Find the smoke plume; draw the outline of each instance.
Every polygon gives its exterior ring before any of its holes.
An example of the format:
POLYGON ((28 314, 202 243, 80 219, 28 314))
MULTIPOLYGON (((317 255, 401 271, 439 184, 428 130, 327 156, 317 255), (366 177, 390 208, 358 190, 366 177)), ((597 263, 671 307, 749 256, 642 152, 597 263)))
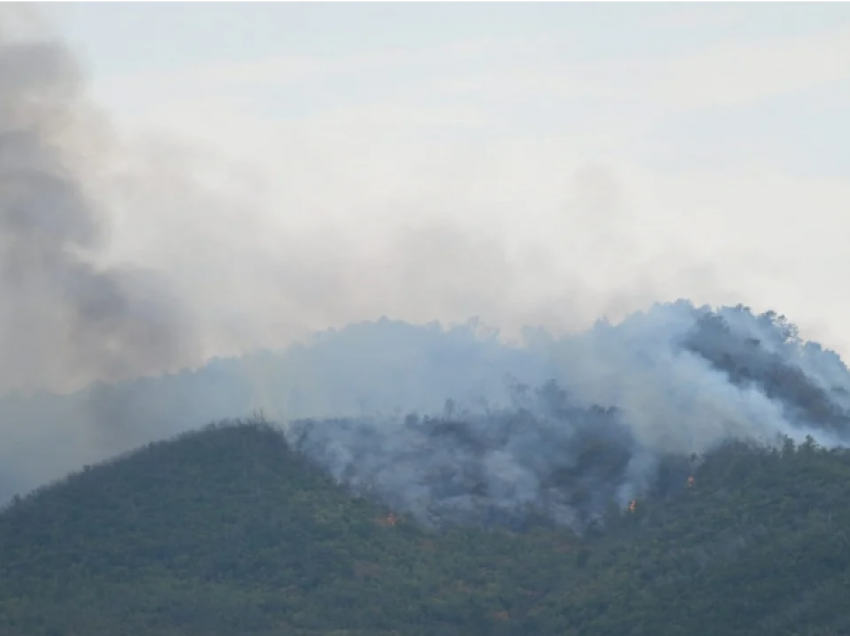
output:
MULTIPOLYGON (((260 213, 214 189, 227 180, 218 172, 201 181, 180 172, 181 156, 166 163, 159 152, 141 171, 114 180, 112 128, 86 99, 80 70, 66 47, 52 39, 16 40, 0 22, 0 388, 9 393, 0 398, 0 497, 7 498, 135 446, 220 419, 261 410, 284 427, 292 443, 340 480, 433 524, 453 520, 518 523, 531 509, 578 528, 635 496, 682 486, 687 457, 736 438, 774 444, 778 435, 812 436, 825 446, 847 443, 850 375, 838 356, 800 338, 787 319, 738 307, 713 310, 681 301, 581 331, 595 315, 626 315, 655 298, 708 295, 720 301, 734 294, 713 278, 716 267, 631 250, 627 190, 605 166, 577 171, 572 197, 560 221, 525 210, 490 224, 490 211, 455 222, 455 200, 463 202, 465 187, 416 180, 413 195, 397 192, 360 203, 364 209, 385 203, 394 214, 369 216, 348 201, 354 177, 324 183, 329 170, 295 177, 315 185, 316 197, 294 196, 284 234, 270 230, 260 213), (149 238, 148 251, 171 260, 168 272, 112 262, 112 211, 103 192, 129 191, 125 203, 138 233, 149 238), (476 322, 452 326, 411 324, 433 319, 462 320, 473 314, 519 333, 521 325, 531 325, 518 345, 476 322), (207 353, 280 346, 187 369, 207 353), (283 344, 311 329, 348 324, 293 345, 283 344), (352 322, 385 314, 409 321, 352 322), (555 243, 540 242, 542 233, 558 237, 555 243), (595 287, 581 276, 595 273, 595 287), (537 235, 524 229, 546 225, 537 235), (422 207, 440 208, 431 217, 422 207)), ((289 169, 298 170, 302 157, 291 155, 289 169)))
POLYGON ((757 316, 744 306, 713 311, 682 301, 632 316, 619 325, 600 324, 585 334, 556 340, 542 331, 524 352, 535 360, 537 368, 525 377, 555 376, 535 389, 524 382, 510 381, 500 402, 485 407, 449 401, 442 413, 296 421, 289 430, 294 444, 343 482, 432 524, 463 521, 520 524, 533 511, 579 530, 601 517, 610 506, 625 507, 633 497, 684 489, 691 466, 689 456, 706 452, 731 439, 773 445, 787 436, 798 441, 810 435, 825 446, 846 445, 850 440, 850 374, 838 357, 817 345, 800 341, 792 325, 772 312, 757 316))
POLYGON ((89 443, 90 421, 65 417, 96 394, 101 404, 114 406, 114 414, 142 443, 223 418, 241 417, 257 409, 282 425, 292 444, 341 482, 431 524, 469 522, 521 525, 532 512, 581 530, 612 506, 623 507, 633 498, 685 488, 692 454, 703 454, 732 439, 777 445, 785 435, 801 442, 808 434, 825 447, 850 443, 850 373, 837 355, 801 338, 787 319, 770 312, 758 315, 744 307, 706 308, 681 301, 656 305, 617 324, 602 322, 582 334, 557 337, 542 329, 528 329, 522 345, 509 345, 476 321, 446 329, 437 324, 420 326, 389 320, 351 325, 284 350, 215 361, 196 371, 91 388, 70 396, 10 397, 0 401, 1 420, 19 422, 19 438, 6 441, 0 477, 5 497, 43 482, 47 465, 56 479, 86 461, 102 459, 89 443), (63 423, 52 431, 44 422, 63 423))
POLYGON ((108 216, 98 207, 90 191, 102 136, 108 128, 89 107, 81 92, 81 75, 70 53, 56 41, 15 41, 0 28, 0 265, 0 291, 4 300, 0 316, 0 345, 5 363, 0 366, 0 386, 26 390, 42 386, 59 386, 68 379, 127 378, 166 368, 172 360, 180 359, 191 344, 190 329, 177 303, 166 292, 165 283, 148 272, 133 268, 100 267, 95 263, 108 238, 108 216))

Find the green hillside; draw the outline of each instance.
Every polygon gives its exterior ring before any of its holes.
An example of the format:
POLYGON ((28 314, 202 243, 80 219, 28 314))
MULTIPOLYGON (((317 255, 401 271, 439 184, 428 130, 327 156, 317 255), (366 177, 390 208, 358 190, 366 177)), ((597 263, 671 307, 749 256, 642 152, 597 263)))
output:
POLYGON ((613 635, 850 635, 850 452, 820 450, 812 444, 772 452, 732 443, 693 463, 694 485, 648 500, 639 500, 633 513, 612 510, 605 524, 580 538, 541 519, 522 532, 466 527, 435 531, 424 528, 370 501, 354 497, 289 449, 281 433, 261 421, 212 426, 88 469, 16 501, 0 515, 0 632, 3 636, 290 635, 613 635))

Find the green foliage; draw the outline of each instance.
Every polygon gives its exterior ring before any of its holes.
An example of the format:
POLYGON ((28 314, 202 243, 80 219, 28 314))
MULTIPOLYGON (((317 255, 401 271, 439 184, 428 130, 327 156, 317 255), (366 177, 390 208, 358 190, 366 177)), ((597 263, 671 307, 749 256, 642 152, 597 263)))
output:
POLYGON ((601 526, 584 538, 542 522, 522 532, 457 526, 436 534, 403 517, 393 525, 384 506, 351 495, 291 450, 280 432, 260 420, 215 425, 86 470, 13 502, 0 516, 0 632, 3 636, 226 635, 553 635, 834 635, 850 633, 850 453, 818 448, 812 441, 774 451, 733 442, 707 456, 682 459, 693 470, 694 484, 653 500, 638 501, 634 514, 612 509, 601 526))

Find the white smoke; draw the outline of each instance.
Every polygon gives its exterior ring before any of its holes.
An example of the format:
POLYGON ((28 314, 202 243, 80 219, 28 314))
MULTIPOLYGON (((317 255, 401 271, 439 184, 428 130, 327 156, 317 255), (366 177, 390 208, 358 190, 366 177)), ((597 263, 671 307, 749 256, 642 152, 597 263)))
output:
POLYGON ((835 354, 799 340, 789 323, 769 313, 758 317, 745 308, 701 309, 683 300, 631 316, 619 324, 600 323, 583 334, 555 338, 541 330, 528 330, 525 345, 508 345, 475 322, 449 329, 383 320, 320 334, 309 342, 280 351, 217 361, 197 371, 95 388, 67 397, 8 398, 0 402, 0 417, 34 425, 3 449, 4 491, 30 487, 113 453, 218 419, 244 416, 257 409, 284 425, 291 442, 339 479, 428 521, 463 520, 518 522, 530 507, 577 528, 600 515, 611 503, 622 506, 635 496, 670 486, 658 482, 661 464, 684 485, 687 458, 735 438, 773 445, 784 435, 800 441, 810 434, 823 446, 844 445, 850 438, 850 418, 843 401, 850 388, 850 373, 835 354), (110 446, 84 416, 69 422, 69 415, 94 394, 121 432, 110 446), (49 468, 29 460, 50 451, 49 468), (62 419, 62 428, 43 425, 62 419))

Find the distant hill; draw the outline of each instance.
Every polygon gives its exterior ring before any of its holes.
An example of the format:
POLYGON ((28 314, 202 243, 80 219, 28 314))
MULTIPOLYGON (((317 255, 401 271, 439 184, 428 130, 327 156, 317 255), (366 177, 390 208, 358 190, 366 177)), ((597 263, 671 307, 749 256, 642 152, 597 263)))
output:
POLYGON ((43 392, 28 396, 11 394, 0 397, 0 503, 89 463, 95 463, 143 444, 201 427, 209 422, 245 417, 258 410, 279 421, 309 417, 354 416, 365 414, 440 410, 447 398, 474 403, 504 399, 507 375, 536 385, 555 375, 545 356, 501 343, 493 333, 481 333, 475 322, 446 329, 437 324, 421 326, 383 319, 372 323, 354 324, 337 331, 316 334, 314 338, 281 351, 263 351, 225 359, 213 359, 199 369, 112 384, 98 384, 67 396, 43 392))
POLYGON ((846 636, 850 631, 850 374, 839 355, 800 338, 791 322, 772 312, 756 315, 745 307, 705 308, 683 301, 654 307, 615 325, 602 321, 586 333, 558 336, 530 329, 521 347, 508 345, 476 323, 448 329, 389 321, 351 325, 286 350, 213 361, 200 370, 112 385, 97 385, 72 395, 5 396, 0 402, 0 500, 10 502, 0 515, 0 636, 209 635, 603 635, 846 636), (240 417, 260 408, 281 421, 279 429, 260 419, 197 428, 205 422, 240 417))
MULTIPOLYGON (((523 526, 511 530, 499 524, 427 527, 368 498, 356 497, 292 447, 278 430, 260 420, 211 426, 85 469, 15 501, 0 514, 0 634, 7 636, 76 635, 381 635, 580 635, 847 635, 850 625, 850 452, 818 448, 814 441, 771 449, 741 442, 724 443, 704 455, 658 466, 661 473, 688 465, 688 473, 664 476, 658 483, 681 482, 679 488, 653 491, 635 501, 634 512, 611 505, 580 537, 547 517, 528 513, 523 526)), ((432 420, 437 428, 463 418, 432 420)))
POLYGON ((484 466, 497 493, 500 475, 537 469, 541 461, 548 473, 570 449, 569 437, 576 428, 587 428, 602 408, 607 429, 622 431, 632 465, 618 495, 621 505, 655 479, 651 465, 667 454, 702 453, 729 439, 771 440, 785 434, 800 442, 809 434, 826 447, 850 445, 850 372, 837 354, 799 337, 792 323, 774 312, 756 314, 745 307, 699 308, 686 301, 656 305, 615 325, 602 321, 582 334, 554 335, 539 329, 527 329, 523 342, 512 346, 475 321, 459 326, 415 325, 384 319, 328 331, 282 351, 253 353, 238 358, 213 360, 199 369, 115 384, 100 384, 70 395, 1 396, 0 406, 0 503, 80 468, 142 445, 220 420, 244 417, 259 409, 274 421, 346 419, 351 423, 346 438, 335 438, 329 455, 322 425, 315 427, 307 450, 320 454, 326 469, 338 476, 347 471, 379 482, 400 483, 406 493, 415 490, 407 477, 378 470, 410 454, 405 444, 422 442, 421 435, 402 426, 406 415, 433 416, 448 410, 472 415, 468 419, 479 432, 491 413, 506 409, 530 411, 521 434, 506 424, 509 436, 500 442, 473 434, 492 456, 484 466), (536 396, 553 380, 566 397, 555 400, 536 396), (377 441, 364 456, 361 441, 367 437, 377 441), (352 466, 350 458, 357 456, 367 461, 352 466))

